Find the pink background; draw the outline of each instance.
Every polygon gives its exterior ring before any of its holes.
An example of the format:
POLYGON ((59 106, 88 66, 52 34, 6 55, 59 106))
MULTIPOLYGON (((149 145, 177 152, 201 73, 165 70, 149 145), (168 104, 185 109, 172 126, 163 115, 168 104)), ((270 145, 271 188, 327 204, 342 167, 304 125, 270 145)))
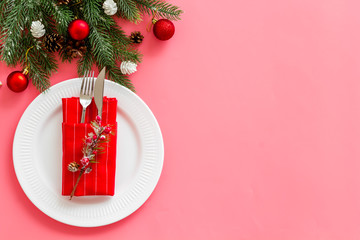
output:
MULTIPOLYGON (((28 200, 17 181, 12 164, 12 141, 17 124, 24 110, 39 93, 31 86, 23 93, 11 93, 5 84, 0 89, 1 134, 0 173, 0 238, 5 239, 54 239, 219 239, 264 240, 360 239, 360 111, 360 2, 352 0, 272 0, 236 1, 172 0, 186 11, 181 22, 176 22, 176 33, 173 39, 163 42, 156 40, 153 34, 144 30, 149 18, 139 25, 122 22, 128 32, 139 29, 146 37, 140 48, 145 57, 137 73, 131 76, 139 95, 153 111, 162 129, 165 146, 165 159, 163 172, 158 185, 149 200, 136 212, 124 220, 104 227, 88 229, 65 225, 46 216, 28 200)), ((52 85, 76 76, 75 66, 63 64, 60 71, 51 78, 52 85)), ((3 83, 10 72, 16 70, 0 63, 0 78, 3 83)))

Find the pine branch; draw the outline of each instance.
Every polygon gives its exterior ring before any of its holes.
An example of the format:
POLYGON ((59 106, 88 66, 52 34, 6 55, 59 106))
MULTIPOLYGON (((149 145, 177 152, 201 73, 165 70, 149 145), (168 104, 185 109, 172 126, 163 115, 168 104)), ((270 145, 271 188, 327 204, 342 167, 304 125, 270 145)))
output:
POLYGON ((84 76, 85 71, 90 71, 94 63, 94 59, 93 58, 92 53, 89 46, 88 45, 88 50, 85 54, 80 60, 79 58, 78 65, 78 75, 80 76, 84 76))
POLYGON ((136 62, 140 62, 139 55, 135 50, 133 51, 129 50, 125 50, 125 46, 122 45, 122 48, 115 47, 119 42, 115 43, 114 38, 108 39, 105 38, 109 36, 104 32, 95 30, 93 31, 94 37, 89 36, 90 42, 92 46, 93 46, 91 50, 94 56, 96 65, 98 66, 99 70, 105 67, 107 71, 109 79, 110 79, 134 91, 134 87, 131 82, 127 77, 122 74, 119 68, 116 63, 117 58, 121 58, 131 59, 136 62), (94 38, 93 44, 91 39, 94 38))
POLYGON ((140 21, 141 19, 141 15, 136 3, 132 0, 116 0, 116 1, 118 8, 117 16, 122 17, 128 19, 128 20, 136 23, 140 21))
POLYGON ((0 1, 0 29, 2 28, 4 20, 6 16, 10 10, 14 5, 14 2, 12 2, 8 0, 2 0, 4 1, 0 1))
POLYGON ((43 10, 46 15, 48 21, 51 21, 51 24, 55 26, 59 34, 63 35, 67 35, 67 30, 69 23, 73 20, 74 16, 74 15, 67 5, 59 6, 57 6, 53 1, 45 0, 41 0, 41 5, 38 5, 43 8, 43 10))
POLYGON ((83 17, 90 25, 91 26, 96 26, 98 25, 100 21, 104 21, 104 19, 102 15, 102 1, 100 0, 88 0, 83 2, 83 17))
POLYGON ((125 49, 117 48, 115 52, 116 52, 116 60, 119 61, 130 61, 136 63, 140 63, 141 61, 141 56, 139 52, 135 49, 125 49))
POLYGON ((110 79, 133 90, 135 90, 129 79, 122 74, 116 63, 117 60, 122 59, 130 59, 136 62, 140 62, 140 57, 136 50, 129 50, 130 41, 122 30, 117 25, 113 18, 104 14, 102 8, 99 7, 97 0, 89 0, 84 3, 84 12, 85 14, 85 9, 91 10, 93 15, 90 18, 89 12, 84 15, 84 20, 88 22, 91 27, 90 34, 88 38, 89 46, 89 50, 93 57, 93 61, 87 55, 79 62, 80 64, 78 70, 79 73, 83 73, 94 61, 100 70, 105 66, 110 79))
POLYGON ((4 0, 0 2, 0 59, 4 59, 2 57, 4 48, 3 43, 4 45, 5 38, 3 29, 4 27, 4 22, 8 14, 13 7, 14 5, 14 3, 8 0, 4 0))
POLYGON ((12 6, 4 17, 4 18, 0 35, 1 42, 3 43, 1 50, 1 60, 6 62, 9 66, 15 66, 22 55, 24 51, 24 47, 20 44, 22 41, 23 34, 23 30, 26 26, 26 18, 27 10, 26 3, 23 1, 18 4, 15 4, 12 6))
POLYGON ((111 40, 113 47, 114 45, 115 56, 115 60, 118 61, 131 61, 136 63, 140 63, 141 61, 141 55, 136 49, 132 49, 132 45, 130 40, 125 34, 117 25, 113 25, 110 30, 111 34, 111 40))
POLYGON ((157 18, 166 18, 172 20, 180 20, 180 16, 183 12, 179 7, 163 1, 161 0, 135 0, 140 10, 141 11, 150 15, 152 15, 157 18))
MULTIPOLYGON (((74 18, 83 19, 90 25, 90 33, 85 42, 87 47, 87 51, 82 58, 78 60, 78 74, 82 76, 85 70, 90 70, 94 64, 100 69, 106 65, 108 77, 118 83, 134 90, 134 87, 126 75, 125 77, 119 68, 119 61, 131 61, 137 63, 141 62, 141 55, 133 46, 124 31, 120 28, 112 17, 105 14, 102 5, 104 0, 74 0, 68 5, 64 5, 58 6, 55 0, 0 0, 0 60, 6 61, 7 65, 14 66, 20 63, 24 68, 30 65, 29 76, 32 80, 34 85, 41 91, 45 90, 50 86, 49 79, 51 73, 57 69, 57 64, 53 53, 49 53, 44 47, 43 43, 43 39, 34 38, 30 32, 31 25, 33 21, 40 20, 44 25, 47 34, 56 32, 65 37, 68 35, 68 25, 74 18), (30 49, 26 58, 26 51, 30 49)), ((159 18, 166 18, 172 20, 178 20, 182 12, 178 7, 165 2, 162 0, 115 0, 119 10, 116 14, 133 22, 140 21, 143 13, 149 14, 159 18)), ((63 61, 72 60, 65 53, 64 48, 60 52, 60 56, 63 61)))
POLYGON ((45 91, 50 85, 49 76, 58 68, 56 60, 53 54, 47 52, 47 50, 42 48, 41 43, 33 39, 31 35, 29 35, 23 39, 23 45, 26 46, 26 50, 29 49, 28 53, 26 58, 26 51, 23 56, 20 60, 21 65, 25 68, 28 68, 29 72, 29 77, 32 81, 33 85, 41 92, 45 91))
POLYGON ((84 6, 84 20, 91 26, 90 33, 88 37, 91 52, 93 53, 94 58, 98 64, 106 66, 115 64, 114 50, 110 38, 108 30, 110 26, 111 22, 110 17, 102 13, 100 6, 100 0, 88 0, 85 2, 83 2, 84 6))
POLYGON ((107 66, 116 64, 115 63, 114 50, 112 44, 111 46, 111 42, 109 34, 104 29, 98 28, 93 27, 89 36, 89 41, 91 46, 91 50, 93 53, 95 59, 99 64, 107 66))
POLYGON ((115 23, 110 26, 110 29, 112 41, 115 45, 116 43, 115 47, 126 48, 130 46, 132 44, 130 40, 123 30, 117 25, 115 23))
POLYGON ((135 89, 133 85, 130 80, 129 80, 127 76, 123 75, 120 70, 117 66, 113 66, 111 67, 107 67, 107 71, 109 79, 111 79, 115 82, 120 84, 126 87, 135 92, 135 89))

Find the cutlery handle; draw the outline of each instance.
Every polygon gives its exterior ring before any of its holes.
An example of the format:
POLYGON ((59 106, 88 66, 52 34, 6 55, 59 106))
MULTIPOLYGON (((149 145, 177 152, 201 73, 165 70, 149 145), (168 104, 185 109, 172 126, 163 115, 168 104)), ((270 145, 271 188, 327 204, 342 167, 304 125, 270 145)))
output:
POLYGON ((81 122, 79 123, 84 123, 85 119, 85 116, 86 108, 83 107, 82 112, 81 118, 81 122))

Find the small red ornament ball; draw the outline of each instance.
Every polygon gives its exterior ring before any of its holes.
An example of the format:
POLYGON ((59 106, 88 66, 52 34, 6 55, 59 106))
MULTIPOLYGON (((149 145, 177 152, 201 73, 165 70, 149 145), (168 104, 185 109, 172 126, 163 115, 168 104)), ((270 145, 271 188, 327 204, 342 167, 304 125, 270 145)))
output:
POLYGON ((11 73, 10 73, 7 78, 7 85, 9 89, 15 92, 20 92, 24 91, 27 87, 29 82, 28 79, 27 75, 20 71, 15 71, 11 73))
POLYGON ((168 40, 174 35, 175 31, 175 27, 173 23, 170 20, 166 19, 161 19, 155 22, 153 29, 153 32, 157 39, 158 38, 160 40, 168 40))
POLYGON ((72 39, 77 40, 83 40, 87 37, 88 37, 90 30, 90 28, 87 22, 78 18, 70 23, 68 27, 68 31, 72 39))

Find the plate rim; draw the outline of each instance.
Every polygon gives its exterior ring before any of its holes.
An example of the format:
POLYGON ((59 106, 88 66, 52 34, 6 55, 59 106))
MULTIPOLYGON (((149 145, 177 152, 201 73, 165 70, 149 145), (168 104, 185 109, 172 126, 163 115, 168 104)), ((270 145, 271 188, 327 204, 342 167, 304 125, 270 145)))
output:
MULTIPOLYGON (((69 225, 79 227, 98 227, 111 224, 126 218, 140 208, 149 198, 154 191, 159 181, 162 172, 164 161, 164 143, 162 133, 158 122, 153 113, 146 103, 136 94, 127 88, 117 83, 106 79, 105 87, 109 84, 120 88, 128 94, 132 95, 147 111, 152 120, 154 129, 157 133, 157 141, 159 145, 159 154, 160 158, 158 169, 158 173, 152 180, 153 183, 150 188, 146 189, 149 193, 137 204, 131 204, 126 213, 119 217, 108 217, 108 220, 100 223, 96 221, 92 224, 75 223, 54 215, 52 209, 47 209, 39 203, 37 199, 31 194, 31 188, 28 183, 23 182, 23 178, 21 175, 21 161, 16 159, 17 155, 16 150, 20 148, 16 142, 21 140, 21 131, 24 127, 24 120, 27 115, 31 116, 31 111, 34 105, 45 100, 47 92, 41 93, 32 100, 21 116, 17 124, 12 144, 12 152, 13 164, 17 180, 28 199, 42 212, 46 215, 59 222, 69 225)), ((82 79, 80 78, 72 78, 60 82, 50 87, 48 91, 54 88, 60 88, 67 84, 75 84, 82 79)))

